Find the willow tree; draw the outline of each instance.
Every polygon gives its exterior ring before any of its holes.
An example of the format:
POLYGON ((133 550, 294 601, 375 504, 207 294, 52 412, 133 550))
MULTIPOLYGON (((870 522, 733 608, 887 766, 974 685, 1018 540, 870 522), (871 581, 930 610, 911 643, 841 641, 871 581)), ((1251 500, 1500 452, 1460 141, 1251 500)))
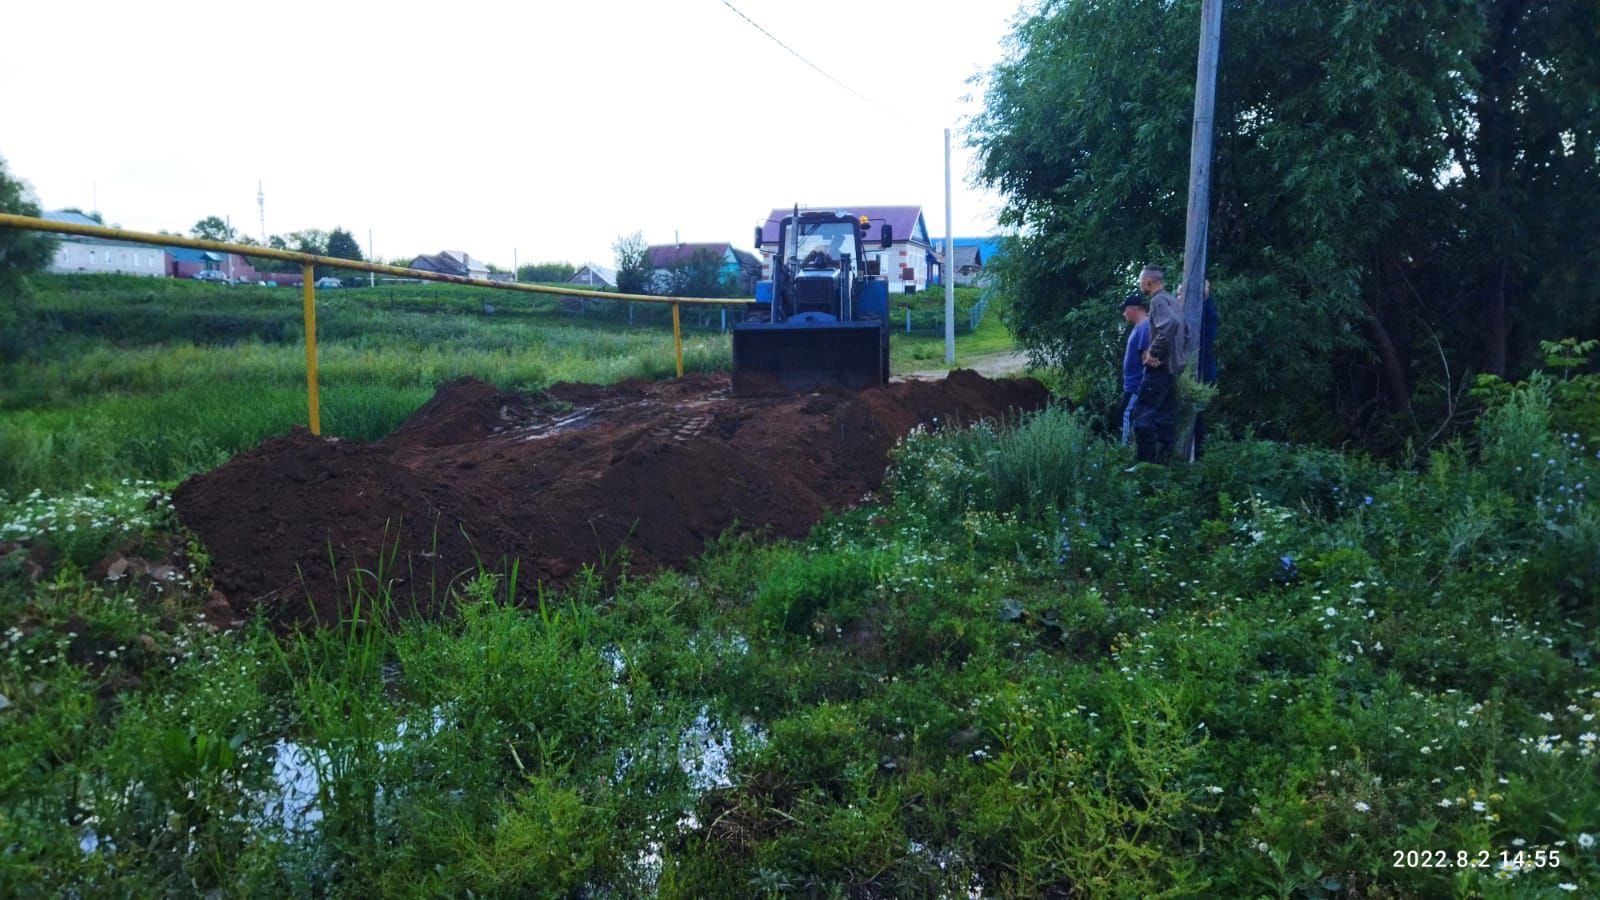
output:
MULTIPOLYGON (((1600 4, 1556 2, 1342 2, 1295 5, 1259 0, 1227 3, 1217 101, 1209 266, 1224 324, 1218 338, 1223 410, 1271 434, 1329 439, 1379 432, 1403 437, 1439 417, 1440 402, 1472 371, 1513 371, 1525 363, 1538 339, 1594 331, 1598 325, 1587 275, 1600 260, 1600 152, 1600 71, 1584 40, 1600 31, 1600 4)), ((1012 326, 1037 358, 1060 366, 1085 395, 1113 389, 1119 299, 1142 262, 1181 263, 1199 0, 1047 0, 1011 33, 971 132, 983 178, 1006 198, 1001 221, 1017 233, 996 269, 1011 302, 1012 326)))

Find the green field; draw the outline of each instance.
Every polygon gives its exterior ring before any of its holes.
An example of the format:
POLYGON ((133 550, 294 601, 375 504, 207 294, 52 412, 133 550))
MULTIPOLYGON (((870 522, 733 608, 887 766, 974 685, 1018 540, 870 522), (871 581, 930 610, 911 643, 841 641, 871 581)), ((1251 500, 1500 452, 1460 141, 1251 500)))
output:
MULTIPOLYGON (((0 506, 0 896, 1103 897, 1559 897, 1600 895, 1599 510, 1600 434, 1590 433, 1596 395, 1542 379, 1489 391, 1475 432, 1410 469, 1330 449, 1260 442, 1227 422, 1199 464, 1129 470, 1129 452, 1101 438, 1091 418, 1060 407, 1005 425, 912 436, 897 449, 888 486, 874 504, 831 516, 802 542, 726 536, 686 570, 610 585, 591 577, 527 610, 505 602, 528 588, 486 574, 461 591, 455 620, 377 627, 387 598, 361 595, 344 627, 281 638, 257 624, 217 632, 197 620, 207 601, 204 548, 189 544, 165 500, 173 480, 296 422, 303 411, 297 294, 160 287, 46 280, 37 354, 3 371, 4 497, 0 506), (176 571, 103 571, 107 552, 159 561, 179 548, 176 571)), ((630 329, 602 308, 580 317, 509 299, 485 315, 482 294, 395 290, 330 295, 322 309, 327 430, 375 438, 427 397, 439 379, 470 372, 511 387, 668 374, 670 337, 658 322, 630 329)), ((726 365, 720 335, 693 334, 692 368, 726 365)), ((974 339, 992 341, 993 311, 974 339)))
MULTIPOLYGON (((287 288, 221 287, 187 281, 98 276, 39 277, 37 340, 21 362, 0 365, 0 489, 13 493, 115 482, 123 478, 176 479, 213 467, 243 449, 308 420, 300 293, 287 288)), ((322 427, 330 435, 373 441, 393 429, 448 379, 469 374, 510 390, 537 390, 557 381, 613 382, 631 378, 661 379, 675 372, 669 312, 636 304, 630 326, 626 308, 604 300, 578 313, 560 310, 556 298, 451 286, 406 285, 319 292, 318 323, 322 427)), ((683 310, 685 372, 726 371, 730 344, 716 309, 683 310)), ((978 334, 960 339, 985 348, 1009 338, 993 313, 978 334)), ((900 332, 891 341, 896 370, 917 368, 920 358, 900 332)), ((942 360, 942 338, 910 337, 916 347, 937 341, 942 360)), ((923 294, 918 303, 943 302, 923 294)))

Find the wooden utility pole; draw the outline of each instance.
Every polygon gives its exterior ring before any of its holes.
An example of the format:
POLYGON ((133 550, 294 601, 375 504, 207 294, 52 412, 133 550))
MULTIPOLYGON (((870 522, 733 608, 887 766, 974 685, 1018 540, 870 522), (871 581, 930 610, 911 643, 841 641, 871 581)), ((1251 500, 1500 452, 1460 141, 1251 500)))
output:
POLYGON ((1202 0, 1202 17, 1197 68, 1184 260, 1181 303, 1190 340, 1187 355, 1187 365, 1195 365, 1200 342, 1209 222, 1209 202, 1212 158, 1216 77, 1218 69, 1221 33, 1222 0, 1202 0))

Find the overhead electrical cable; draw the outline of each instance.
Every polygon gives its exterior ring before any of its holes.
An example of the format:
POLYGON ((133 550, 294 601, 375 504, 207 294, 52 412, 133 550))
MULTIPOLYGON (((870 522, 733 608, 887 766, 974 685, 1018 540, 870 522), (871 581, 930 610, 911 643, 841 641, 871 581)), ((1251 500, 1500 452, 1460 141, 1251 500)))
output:
POLYGON ((727 0, 720 0, 724 5, 757 30, 803 63, 861 100, 882 111, 905 121, 904 116, 863 94, 815 64, 753 20, 727 0))

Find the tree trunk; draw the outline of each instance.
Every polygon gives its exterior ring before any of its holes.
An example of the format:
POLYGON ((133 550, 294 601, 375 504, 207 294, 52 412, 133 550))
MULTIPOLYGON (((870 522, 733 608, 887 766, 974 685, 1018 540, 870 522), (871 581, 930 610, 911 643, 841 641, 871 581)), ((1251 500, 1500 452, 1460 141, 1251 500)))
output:
POLYGON ((1504 378, 1507 370, 1508 336, 1506 286, 1508 265, 1503 259, 1499 267, 1498 277, 1490 299, 1490 310, 1487 339, 1488 343, 1488 354, 1487 367, 1490 374, 1504 378))
POLYGON ((1485 336, 1486 369, 1491 373, 1504 378, 1507 367, 1509 337, 1507 283, 1510 274, 1506 254, 1512 253, 1509 205, 1505 196, 1507 175, 1514 162, 1514 137, 1510 132, 1510 104, 1514 101, 1518 71, 1522 65, 1517 53, 1516 35, 1527 9, 1527 0, 1502 0, 1492 26, 1494 30, 1490 53, 1482 66, 1483 87, 1478 104, 1478 176, 1486 189, 1486 217, 1490 222, 1491 243, 1487 249, 1500 260, 1485 286, 1486 327, 1485 336))
POLYGON ((1410 408, 1410 395, 1404 367, 1388 330, 1376 313, 1369 308, 1363 325, 1379 356, 1383 380, 1390 407, 1397 410, 1410 408))

